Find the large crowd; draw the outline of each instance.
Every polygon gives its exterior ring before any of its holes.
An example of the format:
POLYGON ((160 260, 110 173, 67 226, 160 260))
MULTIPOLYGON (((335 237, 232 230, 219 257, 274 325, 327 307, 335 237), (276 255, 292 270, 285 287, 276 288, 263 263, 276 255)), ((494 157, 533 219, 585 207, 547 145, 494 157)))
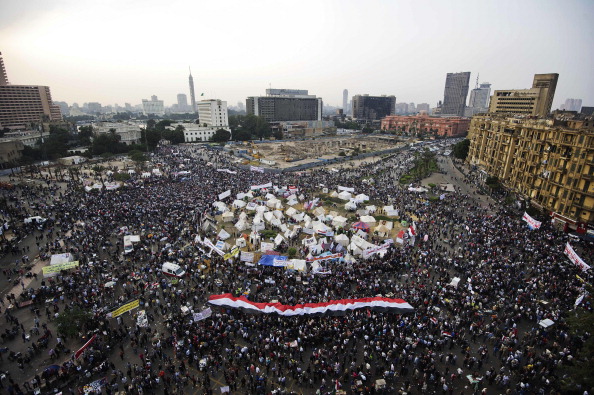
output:
MULTIPOLYGON (((71 252, 79 262, 79 267, 45 279, 40 276, 22 285, 20 295, 10 294, 2 303, 2 387, 9 394, 59 390, 72 393, 85 384, 96 382, 104 393, 220 393, 271 394, 294 393, 489 393, 538 394, 561 393, 561 380, 586 339, 570 334, 566 320, 593 275, 572 264, 562 252, 569 237, 545 221, 539 229, 529 230, 517 209, 496 203, 479 204, 478 194, 447 193, 442 201, 402 187, 398 178, 410 168, 413 154, 405 151, 379 161, 340 169, 320 169, 297 173, 261 173, 239 168, 228 153, 191 146, 162 147, 150 157, 152 163, 162 174, 133 178, 117 189, 86 192, 78 179, 60 188, 51 182, 4 191, 12 216, 38 215, 48 219, 41 230, 31 224, 18 235, 35 237, 34 249, 6 248, 13 262, 3 270, 7 282, 25 277, 31 256, 45 261, 50 255, 71 252), (230 189, 232 196, 269 182, 277 186, 295 185, 306 202, 319 195, 321 188, 351 187, 375 201, 399 209, 400 221, 415 222, 417 236, 414 242, 392 245, 385 255, 350 262, 336 261, 325 264, 329 274, 297 273, 276 267, 247 265, 238 259, 225 260, 196 243, 196 236, 215 238, 200 226, 205 217, 215 217, 218 194, 230 189), (221 293, 244 294, 254 302, 278 301, 288 305, 381 295, 403 299, 415 308, 411 314, 357 310, 341 316, 315 316, 285 317, 210 306, 213 315, 196 322, 183 306, 197 312, 209 308, 208 296, 221 293), (78 330, 78 336, 67 338, 54 328, 58 316, 74 310, 90 311, 94 319, 78 330), (177 282, 160 272, 165 261, 176 261, 187 273, 177 282), (115 319, 106 314, 136 298, 141 307, 115 319), (142 235, 133 252, 123 255, 122 235, 142 235), (149 324, 140 326, 134 314, 145 309, 149 324), (94 336, 94 340, 77 359, 73 352, 94 336), (547 318, 555 323, 547 328, 538 324, 547 318), (34 375, 32 367, 43 368, 34 375)), ((578 239, 570 241, 586 262, 592 262, 593 250, 588 242, 578 239)), ((591 298, 585 297, 578 307, 592 311, 591 298)))

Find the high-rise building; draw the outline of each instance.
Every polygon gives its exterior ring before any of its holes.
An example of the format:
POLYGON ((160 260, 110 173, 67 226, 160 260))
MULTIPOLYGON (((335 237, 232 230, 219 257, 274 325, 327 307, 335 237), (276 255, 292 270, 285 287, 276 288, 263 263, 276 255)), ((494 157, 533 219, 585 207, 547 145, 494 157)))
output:
POLYGON ((380 96, 370 96, 365 94, 363 95, 354 95, 352 101, 352 117, 355 119, 369 121, 380 120, 386 116, 395 114, 396 97, 392 95, 388 96, 384 95, 380 96))
POLYGON ((177 103, 180 108, 186 108, 188 105, 187 99, 187 95, 182 93, 181 93, 177 95, 177 103))
POLYGON ((478 86, 471 90, 468 107, 478 108, 482 108, 487 109, 490 95, 491 88, 491 84, 487 82, 483 82, 478 86))
POLYGON ((345 116, 348 112, 348 91, 349 90, 345 89, 343 91, 343 113, 345 116))
POLYGON ((191 73, 191 69, 190 68, 189 81, 189 85, 191 102, 192 110, 195 114, 197 111, 197 109, 195 96, 194 83, 193 78, 191 73))
POLYGON ((101 103, 95 102, 89 102, 87 105, 88 111, 90 114, 94 114, 101 113, 102 111, 102 107, 101 103))
POLYGON ((523 196, 537 207, 553 213, 553 218, 558 218, 572 226, 576 226, 580 223, 592 223, 594 219, 594 184, 591 180, 594 173, 594 122, 590 118, 580 117, 567 118, 564 113, 550 118, 537 119, 501 114, 483 114, 472 118, 468 135, 470 146, 467 161, 481 169, 480 175, 497 177, 505 187, 523 196))
POLYGON ((458 73, 447 73, 444 94, 444 99, 441 111, 441 116, 463 116, 469 87, 470 72, 460 72, 458 73))
POLYGON ((581 112, 582 103, 582 99, 575 99, 570 98, 566 99, 564 104, 561 106, 561 110, 581 112))
POLYGON ((268 122, 297 121, 310 121, 321 120, 323 103, 322 99, 313 95, 309 95, 307 90, 277 89, 266 89, 267 96, 254 96, 246 98, 246 111, 248 115, 255 115, 263 117, 268 122))
POLYGON ((419 114, 420 113, 424 110, 426 114, 430 114, 430 105, 427 103, 419 103, 418 105, 417 103, 416 110, 419 114))
POLYGON ((152 95, 151 100, 143 99, 142 100, 143 113, 146 115, 152 114, 157 115, 164 115, 164 104, 163 100, 158 100, 157 95, 152 95))
POLYGON ((197 105, 200 125, 207 127, 213 127, 228 128, 229 124, 228 117, 227 102, 220 100, 201 100, 197 105))
POLYGON ((528 89, 504 90, 496 90, 491 98, 489 109, 489 113, 508 114, 519 114, 544 117, 550 113, 558 78, 558 74, 550 73, 552 74, 536 74, 534 77, 532 88, 528 89))
POLYGON ((9 84, 6 71, 1 52, 0 53, 0 86, 5 86, 9 84))
POLYGON ((8 84, 8 80, 2 58, 0 53, 0 128, 6 128, 23 129, 29 127, 33 124, 62 120, 62 115, 59 106, 53 103, 49 87, 45 86, 29 85, 16 85, 8 84))

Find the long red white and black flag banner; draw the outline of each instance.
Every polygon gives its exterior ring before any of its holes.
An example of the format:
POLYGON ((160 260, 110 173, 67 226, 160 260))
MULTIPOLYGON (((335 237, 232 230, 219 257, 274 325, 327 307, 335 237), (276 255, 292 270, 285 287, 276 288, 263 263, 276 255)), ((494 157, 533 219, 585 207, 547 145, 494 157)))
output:
POLYGON ((342 315, 350 311, 360 309, 367 309, 375 311, 389 312, 401 314, 413 312, 414 308, 408 303, 401 299, 397 299, 381 297, 375 297, 351 299, 332 300, 328 302, 318 303, 311 303, 292 305, 284 305, 280 303, 259 303, 250 301, 243 296, 239 297, 235 297, 230 294, 222 294, 209 296, 209 303, 222 307, 235 308, 252 313, 277 314, 285 316, 314 315, 342 315))

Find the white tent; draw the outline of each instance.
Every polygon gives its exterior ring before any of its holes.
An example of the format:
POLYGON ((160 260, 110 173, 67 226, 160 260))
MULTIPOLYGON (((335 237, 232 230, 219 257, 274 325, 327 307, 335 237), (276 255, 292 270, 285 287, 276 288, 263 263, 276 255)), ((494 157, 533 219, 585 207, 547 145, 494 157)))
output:
POLYGON ((316 233, 321 233, 325 234, 328 230, 330 230, 325 224, 319 221, 316 221, 312 223, 312 227, 316 233))
POLYGON ((284 217, 283 213, 279 210, 275 210, 273 213, 274 216, 278 219, 282 219, 284 217))
POLYGON ((256 203, 252 202, 251 202, 247 204, 246 209, 250 211, 254 211, 259 207, 256 203))
POLYGON ((239 246, 237 247, 242 248, 246 247, 247 244, 245 239, 242 237, 236 239, 236 246, 239 246))
POLYGON ((239 230, 240 231, 242 231, 248 228, 249 225, 248 225, 247 221, 243 220, 239 220, 235 225, 235 228, 239 230))
POLYGON ((368 205, 370 206, 365 206, 365 210, 369 213, 375 213, 377 209, 376 206, 372 205, 368 205))
POLYGON ((246 206, 248 204, 242 200, 234 200, 232 204, 233 207, 236 208, 242 208, 246 206))
POLYGON ((336 191, 332 191, 330 194, 330 197, 338 197, 338 193, 336 191))
POLYGON ((272 200, 272 199, 276 200, 276 198, 274 194, 268 193, 267 195, 266 193, 265 199, 268 200, 272 200))
POLYGON ((229 211, 225 203, 218 201, 213 204, 213 206, 219 211, 223 212, 229 211))
POLYGON ((387 216, 398 216, 398 210, 394 209, 395 208, 391 205, 387 206, 385 206, 384 205, 383 210, 387 216))
POLYGON ((290 206, 296 205, 298 202, 297 198, 293 195, 288 198, 287 205, 290 206))
POLYGON ((305 214, 303 212, 296 214, 292 215, 292 217, 295 221, 300 222, 302 222, 304 219, 305 214))
POLYGON ((334 241, 341 245, 345 247, 348 246, 349 242, 349 239, 347 235, 344 234, 334 235, 334 241))
POLYGON ((374 228, 374 231, 378 233, 380 236, 385 237, 389 234, 390 230, 386 225, 382 224, 380 224, 380 225, 374 228))
POLYGON ((149 172, 143 172, 141 175, 142 178, 149 178, 151 175, 151 173, 149 172))
POLYGON ((247 218, 248 218, 246 213, 242 211, 239 215, 239 220, 246 220, 247 222, 247 218))
POLYGON ((281 234, 277 234, 274 240, 275 247, 281 244, 284 240, 283 236, 281 234))
POLYGON ((228 211, 224 213, 223 212, 222 219, 225 222, 232 222, 234 218, 234 216, 232 212, 228 211))
POLYGON ((549 319, 544 319, 539 322, 539 324, 541 327, 546 328, 553 325, 554 323, 555 322, 549 319))
POLYGON ((264 213, 264 217, 267 222, 271 222, 273 218, 274 219, 275 218, 273 213, 269 211, 264 213))
POLYGON ((287 216, 291 217, 296 214, 298 213, 298 211, 292 207, 291 207, 287 209, 285 213, 287 216))
POLYGON ((352 211, 356 210, 357 206, 356 206, 355 202, 350 201, 346 203, 344 207, 347 210, 352 211))
POLYGON ((279 219, 273 218, 271 222, 270 222, 272 226, 279 227, 282 225, 281 221, 279 219))
POLYGON ((340 216, 335 216, 332 221, 332 225, 335 227, 344 227, 346 226, 347 218, 340 216))
POLYGON ((262 214, 258 213, 254 218, 253 220, 253 224, 262 224, 264 222, 264 218, 262 214))
POLYGON ((350 193, 346 191, 343 191, 338 194, 338 198, 345 201, 350 200, 352 196, 351 193, 350 193))
POLYGON ((226 240, 231 236, 227 231, 226 233, 225 229, 221 229, 221 230, 218 235, 218 237, 222 240, 226 240))
POLYGON ((373 216, 365 215, 360 218, 360 221, 365 223, 368 224, 372 224, 376 222, 376 220, 373 216))
POLYGON ((368 196, 364 194, 360 194, 355 196, 355 200, 359 202, 364 202, 369 200, 369 196, 368 196))
POLYGON ((263 213, 267 211, 269 211, 269 209, 265 206, 257 206, 256 208, 256 212, 259 213, 263 213))
POLYGON ((326 211, 323 207, 317 207, 313 212, 313 213, 317 218, 317 216, 321 216, 325 215, 326 211))

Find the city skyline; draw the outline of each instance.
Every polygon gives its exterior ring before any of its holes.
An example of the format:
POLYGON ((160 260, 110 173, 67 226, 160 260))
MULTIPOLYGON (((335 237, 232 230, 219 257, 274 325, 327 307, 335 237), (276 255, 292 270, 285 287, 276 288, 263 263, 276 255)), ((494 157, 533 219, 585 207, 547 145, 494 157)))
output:
POLYGON ((432 106, 442 99, 446 74, 470 70, 472 80, 479 74, 492 84, 491 90, 529 87, 531 75, 542 73, 560 73, 553 109, 560 107, 568 97, 581 97, 585 106, 594 105, 594 50, 588 41, 594 30, 585 17, 594 11, 594 2, 575 0, 563 3, 551 1, 455 2, 422 4, 399 2, 394 3, 343 1, 286 3, 266 1, 247 3, 235 1, 187 3, 175 0, 166 4, 152 1, 97 2, 61 0, 48 4, 40 0, 25 2, 7 0, 0 16, 0 45, 11 84, 36 84, 50 86, 54 100, 71 103, 98 102, 105 104, 140 103, 142 99, 155 94, 169 106, 175 103, 178 92, 188 94, 187 65, 191 63, 197 96, 206 99, 221 99, 231 103, 244 102, 248 96, 263 95, 266 88, 308 89, 332 106, 342 107, 342 91, 348 85, 349 99, 358 94, 394 95, 404 102, 428 103, 432 106), (302 26, 306 19, 308 29, 280 29, 267 41, 243 40, 244 31, 257 36, 269 33, 271 20, 283 19, 283 26, 302 26), (217 39, 201 41, 201 51, 191 51, 193 39, 204 38, 208 32, 216 32, 217 39), (216 15, 225 16, 225 28, 221 27, 216 15), (195 15, 201 15, 199 27, 195 26, 195 15), (142 34, 150 30, 152 35, 147 41, 142 34), (451 24, 454 19, 462 23, 451 24))

